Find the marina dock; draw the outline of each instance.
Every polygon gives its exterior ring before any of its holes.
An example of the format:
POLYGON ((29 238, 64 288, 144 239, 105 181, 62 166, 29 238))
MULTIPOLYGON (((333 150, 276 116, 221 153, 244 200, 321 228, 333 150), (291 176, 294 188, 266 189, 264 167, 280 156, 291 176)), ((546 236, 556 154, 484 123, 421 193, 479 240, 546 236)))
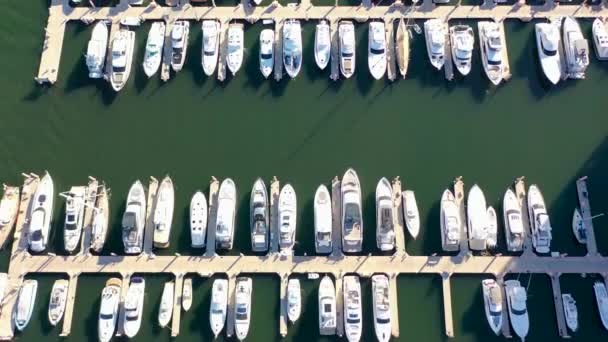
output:
POLYGON ((92 227, 94 214, 94 210, 97 198, 98 182, 95 178, 89 176, 89 182, 86 189, 85 205, 84 213, 83 226, 80 250, 78 254, 82 255, 86 255, 90 254, 89 247, 91 243, 92 233, 92 227))
POLYGON ((219 55, 217 67, 218 68, 217 73, 217 79, 223 82, 226 78, 226 71, 227 73, 226 62, 227 46, 228 38, 229 18, 220 21, 221 25, 219 49, 219 55))
POLYGON ((219 181, 214 177, 211 178, 209 189, 209 210, 207 232, 207 236, 205 256, 208 257, 214 257, 216 254, 215 250, 216 245, 215 241, 216 225, 217 209, 218 199, 219 181))
POLYGON ((158 186, 158 181, 155 177, 150 177, 147 196, 146 205, 146 223, 144 229, 143 253, 149 255, 153 254, 154 225, 154 210, 155 210, 158 186))
POLYGON ((76 294, 78 279, 78 275, 73 273, 69 275, 68 294, 66 300, 66 305, 64 314, 63 323, 62 329, 60 335, 61 337, 70 336, 73 317, 76 294))
POLYGON ((275 79, 278 83, 281 80, 283 72, 283 57, 282 53, 283 49, 283 39, 282 41, 283 35, 283 20, 276 20, 275 22, 274 35, 275 39, 274 56, 274 73, 275 79))
POLYGON ((398 304, 397 277, 395 274, 389 275, 389 298, 391 314, 391 322, 396 322, 390 325, 392 330, 391 335, 395 338, 399 338, 400 331, 398 322, 399 322, 398 304))
POLYGON ((504 80, 508 80, 512 77, 511 71, 508 54, 508 50, 506 42, 507 42, 505 32, 504 24, 504 20, 500 20, 498 21, 497 21, 499 28, 501 41, 504 43, 502 50, 503 73, 503 78, 504 80))
POLYGON ((279 253, 279 239, 278 208, 280 189, 280 183, 274 176, 270 185, 270 242, 269 249, 270 253, 279 253))
POLYGON ((515 180, 515 193, 520 205, 522 212, 521 218, 524 232, 525 236, 523 250, 523 256, 534 256, 531 233, 532 234, 530 226, 526 196, 527 191, 525 186, 524 177, 520 177, 515 180))
POLYGON ((456 204, 459 208, 460 220, 460 231, 461 235, 460 240, 460 250, 459 255, 463 256, 469 254, 469 249, 468 232, 465 209, 465 199, 464 182, 462 181, 462 177, 457 177, 454 181, 454 195, 456 204))
POLYGON ((229 275, 228 280, 228 285, 227 289, 228 293, 227 319, 226 333, 227 337, 232 337, 235 332, 235 318, 234 313, 235 301, 236 275, 229 275))
POLYGON ((452 56, 451 42, 450 37, 448 23, 447 25, 447 18, 445 24, 444 22, 446 35, 445 38, 445 53, 444 66, 445 78, 449 81, 453 80, 454 76, 452 56))
POLYGON ((170 80, 171 66, 172 50, 171 41, 171 37, 173 26, 175 19, 173 20, 166 20, 165 23, 166 24, 165 29, 165 37, 163 45, 163 52, 161 66, 160 70, 161 74, 161 80, 166 81, 170 80))
POLYGON ((393 193, 393 221, 395 236, 395 255, 407 255, 406 248, 404 228, 403 208, 402 191, 401 181, 398 176, 392 181, 393 193))
POLYGON ((287 295, 288 285, 289 278, 287 274, 282 274, 280 280, 281 278, 280 287, 280 304, 279 327, 280 336, 284 337, 287 335, 288 323, 287 307, 288 303, 287 295))
POLYGON ((583 219, 583 224, 585 228, 586 234, 586 243, 587 251, 588 255, 598 255, 595 233, 593 225, 593 218, 591 214, 591 209, 589 199, 589 195, 586 182, 587 177, 582 177, 576 181, 577 191, 579 203, 579 207, 580 213, 583 219))
MULTIPOLYGON (((502 310, 502 325, 501 329, 502 335, 506 338, 512 338, 510 327, 508 314, 507 310, 502 310)), ((504 279, 503 275, 499 274, 496 277, 496 281, 502 290, 502 308, 508 308, 507 297, 506 290, 504 286, 504 279)))
POLYGON ((343 255, 341 235, 342 235, 341 228, 341 182, 337 176, 332 180, 331 187, 332 213, 332 250, 331 257, 338 257, 343 255))
POLYGON ((450 280, 450 276, 447 272, 442 275, 443 302, 444 316, 445 332, 446 336, 452 338, 454 337, 454 330, 452 312, 451 287, 450 280))
POLYGON ((338 80, 340 76, 339 65, 339 60, 340 58, 338 53, 339 49, 339 34, 338 32, 339 18, 333 18, 329 20, 331 39, 331 48, 330 55, 331 53, 330 62, 330 79, 334 81, 338 80))
MULTIPOLYGON (((125 273, 121 275, 122 277, 122 281, 120 295, 119 307, 118 322, 122 322, 124 320, 125 310, 125 305, 128 289, 130 285, 131 273, 125 273)), ((124 324, 117 324, 116 331, 116 336, 122 336, 124 333, 124 324)))
POLYGON ((395 51, 394 24, 395 18, 385 18, 386 44, 387 77, 390 81, 394 81, 397 75, 396 58, 395 51))
POLYGON ((178 336, 180 331, 180 327, 182 304, 182 298, 183 286, 184 274, 180 273, 175 275, 175 283, 173 303, 173 310, 171 324, 171 336, 174 337, 178 336))
POLYGON ((551 280, 553 299, 555 308, 558 331, 560 337, 565 338, 570 338, 567 327, 565 317, 563 306, 561 288, 559 280, 559 273, 555 274, 549 274, 551 280))

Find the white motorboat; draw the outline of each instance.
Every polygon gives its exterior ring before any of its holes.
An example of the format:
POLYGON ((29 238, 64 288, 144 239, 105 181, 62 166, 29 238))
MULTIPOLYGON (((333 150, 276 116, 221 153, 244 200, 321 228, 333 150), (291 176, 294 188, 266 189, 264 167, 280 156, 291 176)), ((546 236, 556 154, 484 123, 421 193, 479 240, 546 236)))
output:
POLYGON ((117 92, 123 88, 127 81, 130 75, 134 51, 135 37, 135 32, 125 28, 123 28, 116 34, 112 42, 111 57, 111 63, 110 82, 113 89, 117 92))
POLYGON ((297 225, 297 200, 295 191, 289 183, 284 185, 279 195, 278 213, 279 219, 279 246, 282 254, 291 254, 294 245, 297 225))
POLYGON ((444 66, 445 60, 445 48, 447 29, 447 25, 441 19, 428 19, 424 24, 425 39, 426 43, 427 53, 431 64, 435 69, 440 70, 444 66))
POLYGON ((338 28, 339 41, 340 69, 342 75, 348 79, 354 74, 356 65, 356 57, 354 24, 350 21, 340 21, 338 28))
POLYGON ((167 326, 171 320, 173 311, 174 297, 175 285, 173 281, 169 281, 164 284, 158 316, 158 321, 161 328, 163 328, 167 326))
POLYGON ((265 183, 260 177, 254 183, 251 193, 250 200, 250 218, 251 238, 252 250, 255 252, 264 252, 268 250, 269 220, 269 200, 265 183))
POLYGON ((41 252, 46 249, 49 237, 53 212, 54 196, 54 184, 50 174, 46 172, 39 184, 34 195, 33 200, 30 204, 29 222, 28 223, 29 228, 28 241, 30 249, 34 252, 41 252))
POLYGON ((153 243, 155 248, 166 248, 169 246, 170 234, 172 225, 174 206, 174 198, 175 198, 173 182, 169 176, 165 176, 161 182, 158 190, 153 219, 154 229, 153 243))
POLYGON ((205 247, 205 242, 208 219, 208 206, 206 198, 203 192, 197 191, 193 196, 190 203, 190 220, 191 242, 191 246, 194 248, 201 248, 205 247))
POLYGON ((210 309, 210 318, 209 320, 212 331, 216 339, 222 330, 225 324, 227 311, 228 285, 228 281, 225 279, 215 279, 212 286, 212 291, 210 309))
POLYGON ((259 41, 260 39, 260 47, 259 56, 260 70, 264 78, 268 78, 273 71, 274 61, 274 31, 271 29, 263 29, 260 34, 259 41))
POLYGON ((406 226, 410 235, 415 240, 419 234, 420 228, 420 220, 419 211, 416 200, 414 191, 406 190, 402 194, 404 221, 405 219, 406 226))
POLYGON ((525 236, 522 220, 522 211, 518 200, 514 192, 509 188, 505 193, 503 200, 503 214, 505 229, 505 234, 508 251, 522 251, 524 242, 525 236))
POLYGON ((19 209, 20 197, 20 192, 19 187, 8 186, 4 185, 4 192, 1 200, 0 201, 0 249, 2 249, 11 235, 13 227, 14 227, 19 209))
POLYGON ((125 253, 130 254, 138 254, 142 252, 146 210, 146 195, 143 186, 138 179, 131 187, 127 197, 126 208, 122 218, 122 237, 125 253))
POLYGON ((234 329, 238 340, 243 341, 247 336, 250 327, 252 284, 252 279, 247 277, 240 277, 236 279, 234 314, 235 319, 234 324, 234 329))
POLYGON ((383 274, 377 274, 372 276, 372 285, 373 307, 374 326, 376 337, 379 342, 388 342, 391 337, 392 329, 391 314, 389 296, 389 281, 387 276, 383 274))
POLYGON ((192 305, 193 297, 193 295, 192 278, 188 277, 186 277, 183 282, 182 295, 182 307, 185 312, 189 311, 192 305))
POLYGON ((563 309, 567 327, 573 332, 576 332, 578 329, 578 312, 576 302, 571 294, 565 292, 562 296, 563 309))
POLYGON ((550 252, 552 236, 552 229, 549 217, 542 194, 536 185, 531 185, 527 195, 529 220, 532 233, 532 240, 533 246, 538 253, 546 254, 550 252))
POLYGON ((322 254, 327 254, 332 252, 332 207, 330 194, 326 186, 322 184, 317 188, 314 199, 314 214, 315 236, 315 248, 317 253, 322 254))
POLYGON ((216 237, 216 248, 228 250, 232 249, 234 237, 236 206, 236 187, 232 179, 226 178, 221 184, 219 190, 217 215, 215 231, 216 237))
POLYGON ((472 53, 474 45, 474 36, 472 28, 467 25, 456 25, 449 28, 453 61, 457 70, 464 76, 468 75, 470 73, 472 61, 472 53))
POLYGON ((376 206, 376 240, 378 249, 382 251, 392 251, 395 247, 395 229, 393 219, 393 211, 394 209, 392 199, 392 187, 390 183, 386 178, 382 178, 377 185, 375 194, 376 206))
POLYGON ((171 37, 171 66, 173 70, 177 72, 182 69, 185 61, 187 50, 190 24, 189 21, 183 20, 177 20, 174 24, 172 28, 171 37))
POLYGON ((400 18, 395 38, 395 51, 399 72, 404 79, 408 69, 410 54, 410 37, 409 32, 405 24, 405 20, 402 18, 400 18))
POLYGON ((88 43, 87 48, 87 52, 85 57, 86 63, 89 73, 89 78, 97 79, 103 77, 108 43, 108 31, 107 24, 103 21, 98 21, 93 30, 91 38, 88 43))
POLYGON ((386 72, 387 64, 386 50, 387 46, 385 27, 384 23, 380 21, 373 21, 369 23, 368 38, 368 65, 371 75, 377 80, 383 78, 386 72))
POLYGON ((529 318, 527 310, 527 303, 526 305, 527 298, 526 289, 522 286, 518 280, 508 280, 504 282, 506 291, 509 318, 514 332, 522 341, 525 340, 529 330, 529 318))
POLYGON ((560 39, 559 30, 555 24, 551 23, 536 23, 535 28, 536 42, 540 63, 546 78, 554 85, 558 83, 562 76, 562 69, 559 50, 560 39))
POLYGON ((143 277, 136 277, 131 277, 131 279, 124 302, 123 330, 127 337, 132 338, 137 334, 140 328, 143 312, 143 308, 145 292, 145 281, 143 277))
POLYGON ((488 78, 494 85, 498 85, 502 81, 504 72, 503 53, 504 43, 501 35, 499 26, 496 22, 490 21, 482 21, 478 23, 481 57, 484 70, 488 78))
POLYGON ((23 331, 28 324, 31 318, 35 304, 36 300, 38 285, 37 280, 28 279, 24 281, 19 290, 16 306, 13 312, 13 319, 15 327, 20 331, 23 331))
POLYGON ((498 285, 494 279, 484 279, 482 282, 482 292, 484 303, 485 314, 489 325, 493 332, 497 335, 499 335, 503 324, 502 316, 503 308, 503 289, 498 285))
POLYGON ((300 282, 297 278, 293 278, 288 280, 287 295, 287 310, 288 318, 291 322, 295 322, 299 319, 301 312, 301 289, 300 282))
POLYGON ((318 295, 318 305, 319 329, 320 335, 334 335, 336 331, 336 291, 332 279, 327 275, 322 278, 319 286, 318 295))
POLYGON ((56 326, 57 324, 62 318, 64 314, 67 299, 69 282, 64 279, 60 279, 55 281, 52 288, 49 301, 48 312, 48 316, 49 322, 52 326, 56 326))
POLYGON ((572 227, 573 233, 577 241, 582 244, 585 244, 587 240, 586 233, 586 229, 583 218, 582 217, 578 208, 575 208, 573 215, 572 222, 572 227))
POLYGON ((91 242, 90 249, 98 253, 102 250, 108 235, 109 217, 109 196, 105 184, 102 184, 98 190, 97 195, 91 228, 91 242))
POLYGON ((316 25, 314 49, 315 49, 315 60, 318 67, 322 70, 326 68, 330 60, 331 52, 331 42, 330 29, 329 25, 326 20, 320 20, 318 24, 316 25))
POLYGON ((494 249, 497 244, 497 232, 498 234, 497 217, 496 212, 492 206, 489 206, 486 211, 487 223, 487 232, 486 247, 489 249, 494 249))
POLYGON ((202 23, 202 65, 204 72, 207 76, 211 76, 215 71, 217 65, 219 53, 219 44, 220 40, 219 36, 221 31, 221 24, 216 20, 204 20, 202 23))
POLYGON ((598 60, 608 60, 608 31, 604 22, 600 18, 596 18, 593 23, 592 28, 592 32, 595 49, 598 60))
POLYGON ((461 226, 458 206, 456 205, 454 196, 450 189, 446 189, 443 193, 441 199, 440 218, 442 249, 445 251, 459 251, 460 246, 461 231, 460 233, 461 226))
POLYGON ((480 187, 475 184, 470 190, 468 194, 466 207, 467 209, 468 230, 469 246, 471 250, 480 251, 486 249, 486 241, 488 237, 487 224, 487 207, 485 197, 480 187))
POLYGON ((286 73, 293 79, 298 75, 300 71, 302 63, 302 48, 301 25, 299 20, 292 19, 288 19, 283 26, 283 61, 286 73))
POLYGON ((227 66, 233 75, 240 69, 243 61, 243 51, 244 37, 243 24, 237 23, 233 23, 229 25, 228 32, 227 52, 226 61, 227 66))
POLYGON ((563 35, 564 54, 566 62, 566 67, 569 77, 577 79, 581 79, 585 78, 585 72, 589 64, 589 49, 588 42, 584 37, 577 21, 574 17, 566 17, 563 21, 562 25, 563 35))
POLYGON ((154 21, 152 24, 148 34, 143 62, 143 68, 145 73, 148 77, 152 77, 157 72, 160 67, 162 60, 163 48, 164 44, 166 27, 164 21, 154 21))
POLYGON ((605 329, 608 330, 608 294, 604 283, 599 282, 595 282, 593 288, 594 286, 594 291, 596 299, 598 310, 602 323, 605 329))
POLYGON ((100 342, 109 342, 112 338, 114 334, 117 322, 118 311, 120 299, 120 292, 122 281, 117 278, 110 278, 106 283, 104 289, 102 290, 101 301, 98 319, 98 338, 100 342))
POLYGON ((342 179, 341 186, 341 205, 342 241, 343 251, 349 253, 355 253, 362 251, 363 229, 362 207, 361 192, 361 187, 357 173, 350 167, 345 173, 342 179))
POLYGON ((344 331, 349 342, 356 342, 360 341, 362 332, 362 317, 361 294, 361 288, 358 276, 350 275, 343 277, 343 284, 344 288, 343 295, 343 300, 344 308, 343 306, 344 320, 344 331))
POLYGON ((66 199, 66 205, 64 225, 64 247, 67 252, 71 253, 75 251, 79 244, 81 237, 83 226, 85 202, 85 188, 83 187, 76 186, 71 188, 67 194, 62 194, 66 199))

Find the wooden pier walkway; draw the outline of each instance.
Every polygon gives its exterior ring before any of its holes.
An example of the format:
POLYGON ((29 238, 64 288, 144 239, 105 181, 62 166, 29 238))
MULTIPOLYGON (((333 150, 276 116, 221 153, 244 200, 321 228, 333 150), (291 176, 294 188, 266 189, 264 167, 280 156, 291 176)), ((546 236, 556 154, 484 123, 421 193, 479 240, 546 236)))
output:
POLYGON ((462 181, 462 177, 457 177, 454 181, 454 195, 456 204, 459 208, 460 222, 460 231, 461 235, 460 240, 460 255, 463 256, 468 254, 469 252, 468 227, 466 218, 465 207, 465 199, 464 182, 462 181))
POLYGON ((143 253, 149 255, 153 254, 154 227, 154 211, 156 206, 156 202, 158 187, 159 184, 157 179, 153 177, 150 177, 147 196, 146 207, 146 223, 144 229, 143 253))
POLYGON ((228 285, 227 289, 228 293, 227 321, 226 333, 227 337, 232 337, 235 332, 235 299, 236 279, 236 275, 229 275, 228 280, 228 285))
POLYGON ((398 288, 397 279, 397 275, 392 273, 389 277, 389 299, 391 314, 391 336, 398 339, 400 333, 399 324, 398 301, 398 295, 397 286, 398 288))
POLYGON ((392 181, 393 199, 393 224, 395 235, 395 255, 407 255, 404 229, 403 206, 402 193, 402 185, 398 176, 392 181))
POLYGON ((222 82, 226 79, 227 68, 226 65, 227 48, 228 38, 228 32, 230 19, 228 17, 220 21, 218 17, 221 26, 220 33, 219 54, 217 68, 218 68, 217 73, 217 79, 222 82))
POLYGON ((280 280, 280 304, 279 327, 280 336, 284 337, 287 335, 288 325, 288 317, 287 310, 288 300, 287 296, 288 284, 289 278, 287 273, 281 275, 280 280))
POLYGON ((165 82, 169 80, 171 75, 171 63, 172 51, 171 36, 175 19, 171 20, 166 20, 166 25, 162 56, 161 71, 160 69, 161 75, 161 80, 165 81, 165 82))
POLYGON ((586 182, 587 178, 586 176, 581 178, 576 181, 577 191, 579 203, 579 209, 582 217, 587 239, 586 242, 587 251, 588 255, 598 255, 595 233, 593 225, 593 218, 591 214, 591 209, 589 199, 589 195, 586 182))
POLYGON ((384 18, 385 25, 386 37, 386 47, 387 69, 387 77, 390 81, 394 81, 396 79, 397 73, 396 59, 395 50, 394 25, 395 18, 384 18))
POLYGON ((451 287, 450 278, 449 274, 446 273, 442 275, 443 302, 444 316, 445 332, 446 336, 452 338, 454 337, 454 330, 452 312, 451 287))
POLYGON ((445 24, 444 22, 446 35, 445 36, 445 46, 444 44, 445 51, 444 68, 445 76, 446 80, 451 81, 454 77, 454 70, 453 72, 454 67, 452 59, 452 53, 450 36, 449 31, 449 27, 447 21, 447 17, 445 24))
POLYGON ((274 48, 274 77, 277 82, 281 80, 283 73, 283 54, 282 56, 283 48, 283 20, 275 20, 275 26, 274 35, 275 39, 274 48))
POLYGON ((533 249, 531 234, 532 234, 530 226, 527 203, 527 199, 526 194, 527 193, 525 184, 524 177, 520 177, 515 180, 515 193, 517 198, 519 202, 522 213, 521 217, 525 238, 524 236, 523 256, 528 256, 535 255, 533 249))
POLYGON ((279 230, 278 209, 280 189, 280 184, 279 180, 274 176, 270 185, 270 241, 269 250, 271 254, 279 253, 279 230))
POLYGON ((508 54, 508 46, 506 38, 504 24, 504 20, 499 20, 498 22, 501 40, 503 43, 502 53, 503 75, 503 80, 507 81, 508 80, 512 77, 510 65, 508 54))
POLYGON ((332 180, 331 188, 332 214, 332 249, 331 256, 338 257, 343 255, 342 245, 341 212, 341 182, 337 176, 332 180))
POLYGON ((120 295, 119 306, 119 310, 116 331, 116 336, 119 337, 124 334, 124 326, 123 321, 124 321, 126 297, 130 284, 131 277, 132 273, 123 273, 122 276, 122 281, 120 295))
POLYGON ((561 288, 559 280, 559 273, 551 273, 549 275, 551 280, 553 299, 555 308, 557 325, 558 325, 558 332, 561 338, 570 338, 567 327, 563 308, 562 295, 561 288))
POLYGON ((216 226, 218 198, 219 182, 214 176, 210 181, 209 194, 209 201, 208 224, 206 234, 206 247, 205 256, 210 257, 214 257, 216 253, 216 241, 215 243, 216 226))
POLYGON ((329 22, 330 28, 331 39, 330 58, 330 80, 336 81, 340 78, 339 63, 340 58, 339 53, 339 35, 338 30, 339 22, 339 18, 330 18, 329 22))
POLYGON ((64 313, 62 329, 60 335, 62 337, 66 337, 71 333, 71 329, 75 304, 78 279, 78 275, 71 273, 69 275, 68 292, 66 300, 66 304, 64 313))
POLYGON ((89 177, 89 182, 86 189, 85 196, 85 201, 86 205, 84 209, 84 214, 82 236, 80 249, 78 253, 80 255, 87 255, 91 253, 89 248, 91 244, 92 234, 92 227, 96 201, 97 199, 98 182, 94 177, 89 177))
POLYGON ((179 335, 181 318, 182 302, 183 285, 184 277, 184 273, 178 273, 175 277, 175 282, 173 304, 173 309, 171 325, 171 336, 176 337, 179 335))
MULTIPOLYGON (((506 310, 502 310, 502 325, 501 329, 502 335, 506 338, 512 338, 509 322, 508 311, 506 310)), ((502 308, 508 308, 506 290, 504 286, 504 279, 503 275, 499 274, 500 275, 496 275, 496 281, 502 290, 502 308)))

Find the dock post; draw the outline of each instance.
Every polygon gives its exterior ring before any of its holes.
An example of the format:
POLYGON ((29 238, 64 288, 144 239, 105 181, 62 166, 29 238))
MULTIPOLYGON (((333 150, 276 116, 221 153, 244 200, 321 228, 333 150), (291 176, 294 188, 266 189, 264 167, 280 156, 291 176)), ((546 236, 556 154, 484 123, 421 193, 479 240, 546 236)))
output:
POLYGON ((590 204, 588 191, 586 182, 587 176, 579 178, 576 182, 580 213, 583 219, 583 225, 585 229, 586 233, 586 238, 587 256, 597 256, 598 254, 596 241, 593 224, 591 213, 591 209, 590 204))
POLYGON ((397 273, 393 273, 388 275, 389 279, 389 298, 391 314, 391 327, 392 329, 391 334, 394 338, 399 339, 399 325, 398 302, 398 294, 397 273))
POLYGON ((279 327, 280 335, 284 338, 287 334, 288 325, 287 308, 287 292, 289 277, 287 273, 282 273, 284 274, 280 274, 281 279, 280 292, 280 308, 279 327))
POLYGON ((385 25, 386 41, 387 73, 387 78, 391 81, 395 81, 397 73, 396 69, 395 50, 394 27, 394 18, 384 17, 385 25))
POLYGON ((460 255, 465 255, 469 253, 468 234, 468 227, 466 222, 465 205, 465 199, 464 182, 462 181, 462 177, 457 177, 454 181, 454 195, 456 203, 459 209, 460 227, 460 231, 461 235, 460 240, 460 255))
POLYGON ((236 274, 228 274, 228 297, 227 320, 227 328, 226 333, 227 337, 231 337, 234 335, 235 327, 235 301, 236 279, 236 274))
POLYGON ((86 190, 85 201, 87 205, 85 206, 84 211, 83 229, 81 243, 81 247, 78 255, 86 255, 90 254, 89 248, 91 243, 92 233, 92 226, 93 222, 94 210, 97 198, 98 181, 94 178, 90 177, 88 185, 86 190))
POLYGON ((563 306, 561 288, 559 280, 560 274, 558 273, 548 273, 549 277, 550 276, 552 288, 553 298, 555 309, 559 335, 563 338, 570 338, 566 325, 565 316, 563 306))
POLYGON ((393 225, 395 233, 395 255, 407 255, 406 248, 404 228, 403 206, 402 193, 402 185, 398 176, 392 181, 393 201, 393 225))
POLYGON ((452 311, 451 291, 450 278, 450 274, 447 273, 443 273, 442 276, 443 300, 444 313, 445 331, 447 337, 453 338, 454 336, 453 320, 452 311))
POLYGON ((174 290, 173 311, 171 325, 171 336, 176 337, 179 335, 180 329, 182 301, 183 284, 184 274, 180 273, 175 275, 175 286, 174 290))
POLYGON ((283 27, 283 19, 275 19, 275 31, 274 35, 275 39, 274 46, 274 73, 275 79, 278 83, 281 80, 283 72, 283 58, 282 53, 283 49, 282 45, 283 27))
POLYGON ((125 273, 121 275, 122 279, 120 295, 119 304, 119 310, 117 323, 116 336, 122 336, 124 333, 124 324, 123 326, 125 311, 125 302, 129 286, 130 286, 131 273, 125 273))
POLYGON ((515 188, 516 196, 519 202, 522 213, 521 217, 522 219, 523 228, 525 237, 524 241, 523 254, 522 256, 534 256, 532 243, 531 236, 531 231, 528 212, 526 193, 526 189, 524 179, 524 177, 518 177, 515 182, 515 188))
POLYGON ((19 291, 24 280, 22 275, 17 275, 9 274, 9 275, 5 292, 4 300, 0 309, 0 340, 12 340, 14 336, 13 314, 15 307, 19 291))
POLYGON ((207 237, 205 256, 209 257, 213 257, 215 255, 216 245, 215 241, 216 227, 217 213, 218 197, 219 181, 213 177, 210 182, 209 193, 209 215, 208 226, 206 231, 207 237))
POLYGON ((60 334, 61 337, 65 337, 69 335, 71 331, 76 294, 78 279, 79 274, 75 273, 69 273, 68 294, 67 294, 65 310, 63 319, 63 323, 62 330, 60 334))
MULTIPOLYGON (((506 338, 512 338, 511 331, 510 333, 509 319, 507 310, 502 310, 502 325, 501 329, 502 331, 502 335, 506 338)), ((502 296, 502 308, 508 308, 507 301, 506 290, 504 286, 504 274, 496 274, 496 281, 501 290, 502 296)))
POLYGON ((154 212, 156 205, 157 194, 158 186, 158 180, 151 176, 149 184, 147 200, 146 219, 144 238, 143 249, 144 254, 151 255, 153 252, 154 224, 154 212))
POLYGON ((330 53, 331 57, 330 60, 331 68, 330 79, 336 82, 339 78, 339 36, 338 32, 339 20, 338 18, 330 18, 329 21, 331 37, 331 44, 330 53))
POLYGON ((331 256, 338 257, 343 255, 341 235, 342 235, 341 228, 341 182, 337 176, 332 180, 331 186, 332 196, 331 194, 332 206, 332 249, 331 256))
POLYGON ((270 252, 271 254, 279 252, 279 235, 278 208, 280 189, 280 184, 279 180, 274 176, 270 184, 270 252))
POLYGON ((343 305, 344 305, 343 300, 343 279, 341 273, 336 273, 338 274, 334 274, 335 278, 336 292, 336 332, 339 337, 342 337, 344 334, 344 319, 343 314, 344 316, 343 305))

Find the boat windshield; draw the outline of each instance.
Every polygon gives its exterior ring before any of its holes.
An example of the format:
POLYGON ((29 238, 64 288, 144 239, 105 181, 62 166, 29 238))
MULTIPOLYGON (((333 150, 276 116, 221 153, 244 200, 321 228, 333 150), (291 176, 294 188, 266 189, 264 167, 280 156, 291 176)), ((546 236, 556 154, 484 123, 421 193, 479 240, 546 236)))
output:
POLYGON ((36 230, 32 233, 31 237, 32 241, 41 241, 42 239, 42 232, 40 230, 36 230))
POLYGON ((344 224, 347 231, 350 231, 354 229, 359 229, 361 224, 361 219, 359 213, 359 206, 354 203, 347 203, 345 206, 345 220, 344 224))
POLYGON ((101 315, 100 313, 100 319, 105 320, 109 320, 113 319, 113 314, 106 314, 102 313, 101 315))
POLYGON ((557 53, 557 49, 555 49, 552 47, 550 47, 546 46, 545 41, 541 39, 541 45, 543 53, 548 56, 555 56, 557 53))
POLYGON ((215 54, 215 50, 209 51, 205 50, 204 53, 205 56, 214 56, 215 54))
POLYGON ((247 320, 248 318, 247 311, 246 307, 242 306, 238 306, 240 307, 237 307, 236 315, 236 319, 239 320, 247 320))
POLYGON ((332 305, 328 303, 324 304, 323 308, 323 312, 326 313, 330 313, 334 310, 332 310, 332 305))
POLYGON ((215 314, 222 314, 223 312, 224 311, 220 308, 214 308, 213 310, 212 308, 212 313, 215 314))
POLYGON ((262 54, 261 53, 260 58, 263 59, 267 60, 272 59, 272 54, 268 53, 266 54, 262 54))
POLYGON ((385 50, 384 49, 380 49, 370 48, 371 53, 374 54, 384 54, 385 50))
POLYGON ((487 61, 487 62, 489 65, 493 65, 500 66, 502 64, 500 60, 493 60, 488 58, 487 61))
POLYGON ((356 317, 354 318, 348 317, 347 319, 347 323, 352 324, 356 324, 360 323, 360 318, 356 317))
POLYGON ((119 66, 115 66, 114 68, 113 66, 113 71, 118 73, 122 73, 126 71, 126 67, 122 66, 123 67, 119 66))
POLYGON ((523 315, 527 313, 527 310, 525 308, 520 310, 516 309, 517 308, 512 308, 511 312, 515 315, 523 315))
POLYGON ((354 53, 343 52, 342 55, 342 57, 349 58, 354 56, 354 53))
POLYGON ((390 323, 390 319, 386 318, 378 318, 377 321, 377 323, 382 324, 386 324, 390 323))

